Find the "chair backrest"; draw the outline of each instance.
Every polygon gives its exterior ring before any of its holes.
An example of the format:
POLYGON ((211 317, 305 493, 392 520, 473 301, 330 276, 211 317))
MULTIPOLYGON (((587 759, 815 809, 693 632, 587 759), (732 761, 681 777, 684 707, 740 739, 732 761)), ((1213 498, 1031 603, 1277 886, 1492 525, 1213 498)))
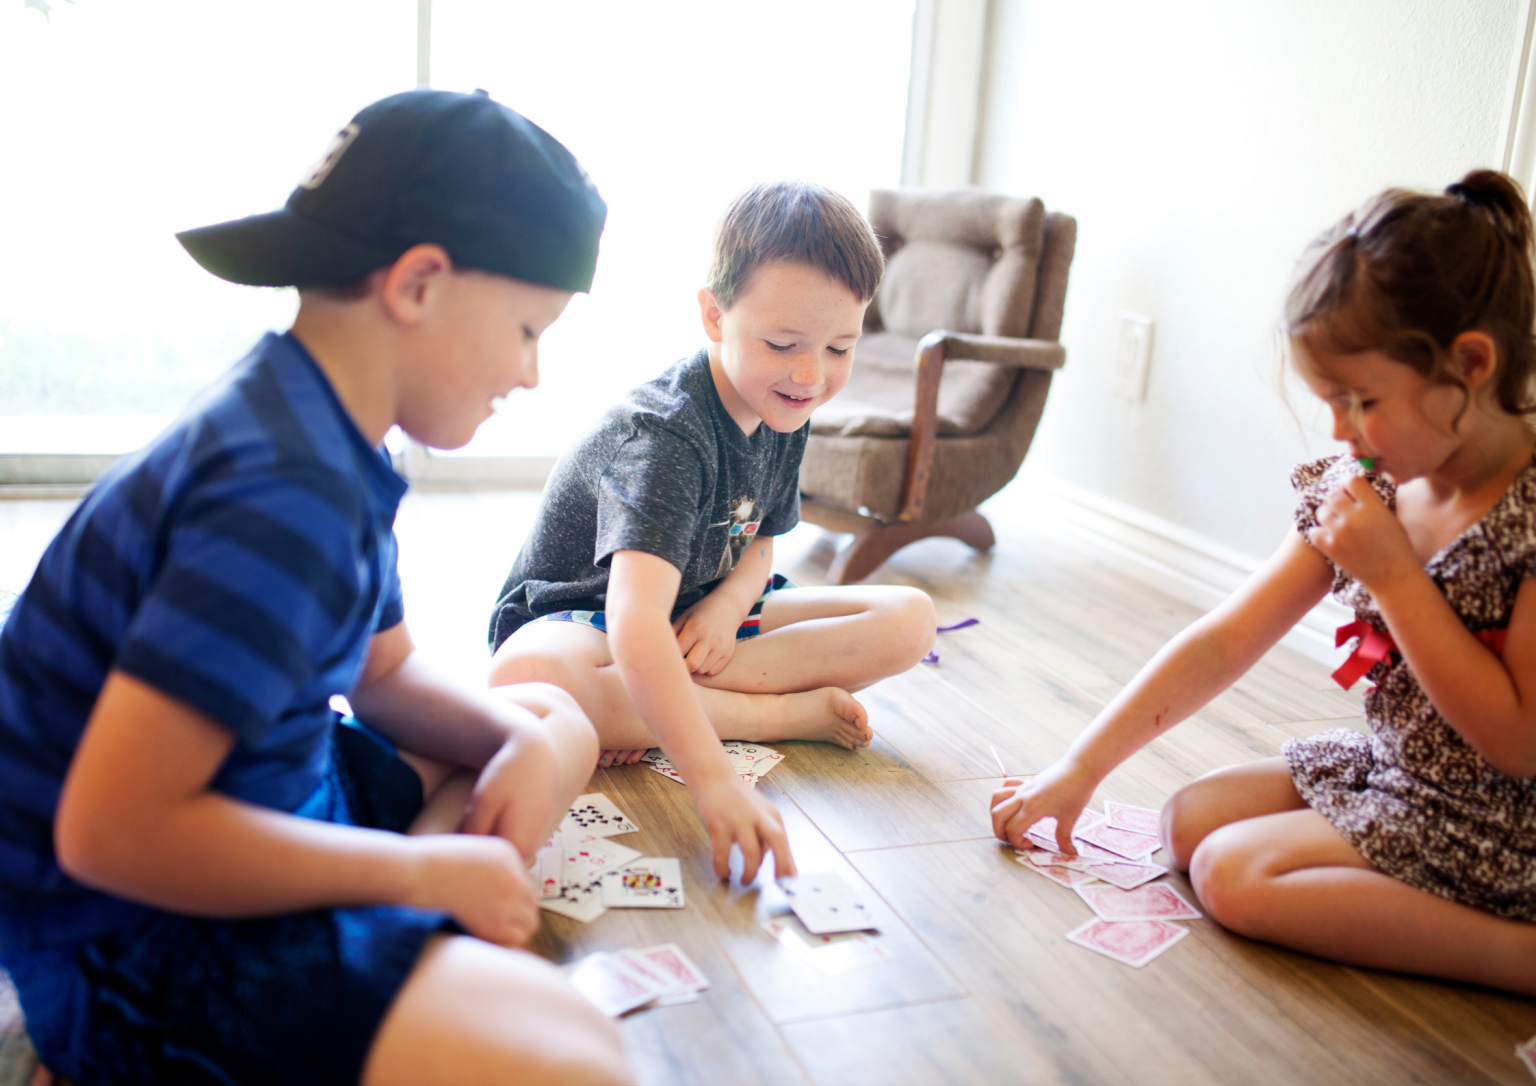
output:
POLYGON ((1076 224, 1067 216, 1047 215, 1039 198, 1016 199, 972 189, 872 190, 868 217, 886 255, 887 269, 867 322, 873 327, 917 338, 937 329, 1011 337, 1056 338, 1065 291, 1065 265, 1060 270, 1060 286, 1042 281, 1042 255, 1054 267, 1061 259, 1053 242, 1066 241, 1066 263, 1070 264, 1072 239, 1055 237, 1059 227, 1076 224), (1047 315, 1054 304, 1054 320, 1047 315))

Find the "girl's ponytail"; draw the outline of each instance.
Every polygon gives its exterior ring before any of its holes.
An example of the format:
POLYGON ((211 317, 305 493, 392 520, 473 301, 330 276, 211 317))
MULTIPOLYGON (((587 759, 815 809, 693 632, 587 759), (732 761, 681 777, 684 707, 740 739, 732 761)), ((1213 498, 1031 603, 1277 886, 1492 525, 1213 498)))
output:
POLYGON ((1441 384, 1463 383, 1448 362, 1450 345, 1463 331, 1480 330, 1492 337, 1499 346, 1499 370, 1495 386, 1500 408, 1511 414, 1536 414, 1536 276, 1533 272, 1533 220, 1520 186, 1504 173, 1476 169, 1438 195, 1391 188, 1368 201, 1314 241, 1298 265, 1286 303, 1283 327, 1289 339, 1314 356, 1379 351, 1441 384))

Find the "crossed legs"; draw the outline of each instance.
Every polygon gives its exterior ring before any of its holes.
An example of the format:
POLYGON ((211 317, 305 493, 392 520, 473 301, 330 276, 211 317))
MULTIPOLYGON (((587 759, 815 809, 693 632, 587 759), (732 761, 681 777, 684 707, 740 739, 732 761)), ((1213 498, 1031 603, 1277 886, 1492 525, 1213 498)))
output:
MULTIPOLYGON (((738 643, 732 661, 715 676, 694 676, 703 709, 721 738, 760 742, 793 739, 829 741, 852 749, 870 741, 867 713, 850 693, 915 665, 933 644, 935 625, 933 605, 924 592, 896 586, 860 586, 788 589, 769 594, 761 612, 761 634, 738 643)), ((492 660, 491 685, 531 681, 550 682, 570 692, 595 725, 606 764, 635 760, 656 742, 626 692, 602 632, 574 623, 545 621, 526 624, 502 645, 492 660)))
POLYGON ((1177 792, 1163 809, 1163 840, 1179 869, 1187 871, 1202 903, 1221 924, 1243 935, 1343 963, 1474 983, 1536 996, 1536 924, 1508 919, 1422 891, 1377 870, 1295 791, 1285 759, 1278 757, 1210 773, 1177 792))

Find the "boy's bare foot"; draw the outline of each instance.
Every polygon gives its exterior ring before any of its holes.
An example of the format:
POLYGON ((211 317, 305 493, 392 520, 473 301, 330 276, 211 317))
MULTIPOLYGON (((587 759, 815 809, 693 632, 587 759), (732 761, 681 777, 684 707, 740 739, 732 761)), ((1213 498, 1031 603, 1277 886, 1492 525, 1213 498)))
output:
POLYGON ((851 750, 867 746, 873 737, 866 708, 847 692, 837 687, 827 687, 812 691, 771 696, 778 702, 779 714, 774 738, 762 740, 769 743, 775 739, 831 742, 851 750))
POLYGON ((605 768, 634 764, 639 761, 649 748, 643 748, 634 750, 605 750, 601 752, 598 766, 605 768))

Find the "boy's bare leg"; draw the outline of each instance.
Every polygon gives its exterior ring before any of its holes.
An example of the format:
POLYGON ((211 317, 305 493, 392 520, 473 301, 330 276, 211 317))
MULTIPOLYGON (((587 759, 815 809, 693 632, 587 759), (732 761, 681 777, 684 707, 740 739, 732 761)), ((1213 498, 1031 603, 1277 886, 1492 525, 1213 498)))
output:
MULTIPOLYGON (((770 594, 761 613, 762 634, 738 644, 732 662, 716 676, 695 677, 705 712, 721 738, 758 742, 799 739, 835 742, 852 750, 872 738, 864 708, 848 692, 912 667, 932 645, 935 624, 931 602, 921 591, 887 586, 867 586, 842 589, 796 589, 770 594)), ((609 653, 606 634, 575 623, 541 622, 525 625, 498 650, 489 675, 492 684, 534 680, 553 683, 570 691, 595 725, 606 763, 633 760, 656 742, 631 701, 609 653)))
POLYGON ((465 936, 439 937, 428 944, 381 1024, 363 1069, 363 1086, 532 1083, 626 1083, 632 1081, 614 1024, 565 982, 553 966, 528 952, 509 950, 465 936))
POLYGON ((1198 897, 1217 921, 1241 934, 1339 962, 1482 984, 1528 995, 1536 994, 1536 924, 1505 918, 1422 891, 1377 870, 1319 814, 1305 805, 1295 790, 1283 757, 1216 772, 1182 789, 1164 809, 1164 839, 1179 866, 1188 869, 1198 897))

